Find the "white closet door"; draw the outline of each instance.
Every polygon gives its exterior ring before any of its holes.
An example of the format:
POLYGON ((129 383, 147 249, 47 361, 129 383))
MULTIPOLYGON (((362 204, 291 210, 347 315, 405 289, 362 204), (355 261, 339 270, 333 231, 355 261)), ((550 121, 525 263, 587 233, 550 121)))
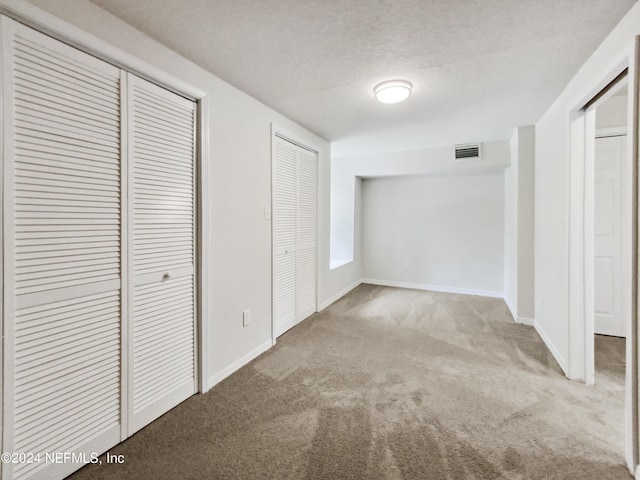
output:
POLYGON ((129 314, 130 322, 130 368, 129 435, 138 430, 196 392, 195 311, 195 236, 194 147, 195 103, 132 75, 128 75, 129 129, 129 163, 132 174, 129 187, 130 199, 129 220, 133 237, 130 249, 133 284, 129 314))
POLYGON ((317 155, 276 135, 274 149, 273 170, 273 314, 275 335, 279 336, 316 311, 316 227, 317 155))
POLYGON ((316 185, 317 155, 313 152, 299 148, 297 166, 297 253, 296 280, 297 314, 297 323, 316 312, 316 185))
POLYGON ((594 222, 594 333, 622 337, 626 336, 626 327, 621 309, 622 302, 620 285, 621 271, 621 232, 622 178, 621 174, 626 148, 626 136, 595 138, 594 222))
POLYGON ((296 206, 297 196, 296 173, 297 151, 296 146, 276 136, 274 149, 273 170, 273 290, 273 312, 275 335, 279 336, 296 324, 296 253, 297 215, 296 206))
POLYGON ((121 311, 120 100, 120 70, 14 22, 2 17, 2 54, 4 139, 3 184, 4 222, 4 359, 3 452, 41 453, 40 462, 2 463, 3 478, 63 478, 85 462, 45 463, 45 452, 75 452, 80 454, 106 450, 120 441, 121 369, 121 311))

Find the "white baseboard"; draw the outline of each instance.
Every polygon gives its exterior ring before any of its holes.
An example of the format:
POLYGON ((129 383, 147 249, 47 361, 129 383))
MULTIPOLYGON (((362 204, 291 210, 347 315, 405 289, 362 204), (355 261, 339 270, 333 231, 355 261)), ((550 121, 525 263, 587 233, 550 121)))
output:
POLYGON ((568 364, 566 360, 560 353, 553 343, 548 335, 537 321, 534 321, 533 326, 563 371, 566 377, 568 374, 568 364))
POLYGON ((209 378, 209 383, 206 387, 205 392, 220 382, 239 369, 244 366, 264 352, 270 349, 274 344, 272 340, 269 340, 256 348, 217 373, 209 378))
POLYGON ((523 325, 533 326, 535 321, 533 318, 524 317, 522 316, 518 316, 516 310, 513 306, 508 298, 504 296, 504 301, 508 308, 512 317, 516 323, 525 324, 523 325))
POLYGON ((526 317, 519 316, 515 318, 515 321, 518 323, 530 326, 534 326, 535 324, 535 319, 526 317))
POLYGON ((352 290, 359 286, 362 282, 362 280, 358 280, 338 293, 318 305, 318 312, 323 310, 341 298, 352 290))
POLYGON ((361 280, 361 283, 384 286, 403 288, 425 290, 449 293, 453 293, 488 297, 499 298, 503 298, 503 292, 492 291, 472 289, 453 287, 435 285, 419 284, 366 278, 361 280))

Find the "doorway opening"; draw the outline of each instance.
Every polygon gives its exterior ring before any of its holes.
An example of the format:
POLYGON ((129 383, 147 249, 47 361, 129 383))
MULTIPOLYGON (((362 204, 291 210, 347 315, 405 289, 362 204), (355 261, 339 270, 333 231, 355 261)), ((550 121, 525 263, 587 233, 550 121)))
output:
POLYGON ((570 342, 568 378, 583 380, 587 384, 597 383, 611 391, 611 415, 607 420, 612 429, 626 432, 619 448, 625 452, 628 467, 632 472, 638 462, 637 439, 637 376, 635 330, 635 303, 636 297, 634 275, 637 257, 636 246, 636 172, 633 161, 637 138, 632 117, 637 113, 630 100, 638 98, 636 80, 629 72, 635 72, 635 66, 626 61, 601 80, 572 115, 571 126, 569 257, 570 342))
MULTIPOLYGON (((622 231, 631 224, 630 211, 624 208, 624 204, 630 204, 629 192, 624 183, 623 175, 628 149, 628 87, 626 77, 612 86, 603 99, 595 105, 595 129, 593 153, 593 290, 594 382, 605 389, 610 407, 607 421, 612 429, 621 429, 624 422, 626 342, 629 305, 626 300, 632 285, 622 262, 631 260, 625 258, 625 248, 622 231)), ((620 435, 620 450, 624 452, 624 436, 620 435)))

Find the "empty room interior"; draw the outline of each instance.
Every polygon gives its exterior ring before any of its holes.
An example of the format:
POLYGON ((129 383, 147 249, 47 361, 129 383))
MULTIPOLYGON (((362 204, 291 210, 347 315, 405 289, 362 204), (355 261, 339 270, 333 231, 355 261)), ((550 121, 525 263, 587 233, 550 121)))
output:
POLYGON ((640 4, 633 0, 294 1, 150 0, 0 0, 1 275, 2 354, 1 479, 464 479, 640 479, 638 316, 638 140, 640 125, 640 4))

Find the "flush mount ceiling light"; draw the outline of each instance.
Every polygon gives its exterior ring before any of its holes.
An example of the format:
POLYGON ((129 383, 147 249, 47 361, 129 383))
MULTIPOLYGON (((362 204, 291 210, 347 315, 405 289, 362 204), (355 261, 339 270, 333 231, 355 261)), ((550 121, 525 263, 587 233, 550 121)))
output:
POLYGON ((410 82, 403 80, 393 80, 389 81, 386 81, 379 84, 374 88, 374 93, 376 98, 379 102, 391 104, 400 102, 408 98, 411 93, 412 85, 410 82))

